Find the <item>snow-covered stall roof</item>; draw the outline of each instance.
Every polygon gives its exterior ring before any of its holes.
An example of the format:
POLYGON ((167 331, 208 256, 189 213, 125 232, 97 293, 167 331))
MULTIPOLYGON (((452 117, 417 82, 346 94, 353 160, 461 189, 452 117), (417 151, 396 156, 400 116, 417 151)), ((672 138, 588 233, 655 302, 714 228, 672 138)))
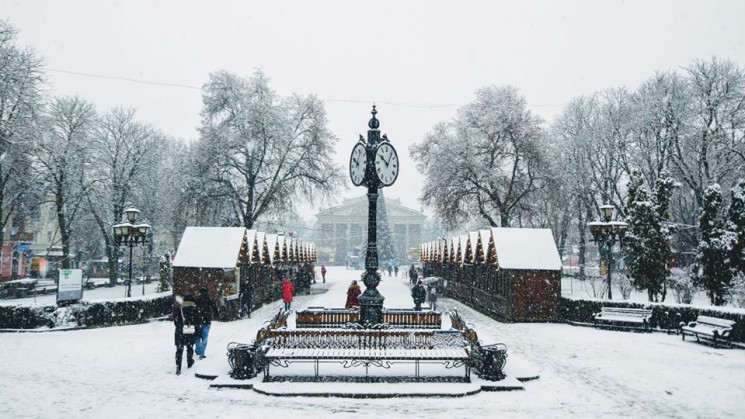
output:
MULTIPOLYGON (((270 265, 274 265, 275 261, 277 255, 276 254, 278 238, 277 234, 271 233, 267 233, 265 236, 269 258, 268 262, 270 265)), ((267 260, 262 262, 267 263, 267 260)))
POLYGON ((459 248, 458 258, 457 262, 462 265, 467 262, 466 260, 466 256, 468 239, 468 235, 466 234, 464 235, 459 236, 458 240, 459 240, 459 248))
POLYGON ((173 263, 174 267, 226 268, 236 268, 246 229, 242 227, 186 227, 173 263))
POLYGON ((256 236, 256 242, 258 249, 258 259, 257 263, 264 264, 269 264, 269 260, 266 259, 270 256, 266 256, 264 252, 266 245, 266 233, 257 231, 256 236))
POLYGON ((478 231, 467 232, 470 245, 470 252, 471 250, 470 260, 466 262, 474 263, 479 260, 483 260, 483 255, 479 256, 477 253, 477 249, 478 245, 480 239, 478 231), (481 259, 478 258, 481 257, 481 259))
POLYGON ((247 252, 249 263, 256 263, 256 264, 260 263, 260 256, 259 260, 255 260, 254 255, 254 249, 256 246, 256 237, 257 231, 252 229, 246 231, 247 252))
POLYGON ((511 269, 554 270, 561 270, 562 264, 550 229, 510 228, 492 228, 492 233, 494 240, 497 257, 500 268, 511 269))

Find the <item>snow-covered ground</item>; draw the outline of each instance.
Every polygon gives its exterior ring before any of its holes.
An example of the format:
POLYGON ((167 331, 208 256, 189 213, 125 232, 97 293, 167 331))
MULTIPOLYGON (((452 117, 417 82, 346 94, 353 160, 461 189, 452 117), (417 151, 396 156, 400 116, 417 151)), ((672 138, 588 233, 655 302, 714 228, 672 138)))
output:
MULTIPOLYGON (((529 363, 540 372, 540 380, 525 383, 525 391, 484 393, 464 398, 408 399, 277 398, 239 389, 209 389, 209 382, 195 377, 188 369, 181 377, 174 374, 173 324, 168 322, 64 332, 0 334, 0 350, 4 355, 0 377, 0 417, 258 417, 281 417, 326 418, 334 413, 342 417, 430 418, 551 417, 741 417, 745 407, 745 351, 710 348, 673 335, 618 332, 556 324, 501 324, 452 300, 439 299, 440 310, 456 308, 475 327, 483 343, 503 342, 509 346, 509 362, 529 363)), ((233 341, 250 343, 259 327, 282 306, 280 301, 258 309, 251 318, 228 323, 214 322, 205 360, 196 361, 227 369, 226 345, 233 341)), ((342 307, 347 286, 352 279, 359 279, 360 272, 330 267, 326 284, 316 283, 313 294, 296 296, 293 309, 319 305, 342 307)), ((411 307, 406 279, 384 277, 379 288, 386 298, 385 307, 411 307)))

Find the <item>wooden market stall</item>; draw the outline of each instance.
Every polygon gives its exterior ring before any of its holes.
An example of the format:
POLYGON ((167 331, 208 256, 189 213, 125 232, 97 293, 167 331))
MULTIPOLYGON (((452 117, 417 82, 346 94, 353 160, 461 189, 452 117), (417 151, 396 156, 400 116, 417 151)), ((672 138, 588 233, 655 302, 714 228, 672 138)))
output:
POLYGON ((561 279, 561 261, 550 229, 492 228, 477 231, 448 239, 422 244, 423 263, 427 264, 433 276, 442 276, 448 283, 446 291, 448 295, 504 319, 512 321, 558 321, 560 314, 561 279))

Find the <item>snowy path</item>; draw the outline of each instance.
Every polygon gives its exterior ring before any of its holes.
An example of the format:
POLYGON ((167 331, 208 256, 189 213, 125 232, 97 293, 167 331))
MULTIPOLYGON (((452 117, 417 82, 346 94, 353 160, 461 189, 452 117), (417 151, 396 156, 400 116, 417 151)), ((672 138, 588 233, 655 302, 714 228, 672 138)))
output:
MULTIPOLYGON (((564 417, 740 417, 745 405, 745 351, 715 349, 663 334, 640 334, 608 331, 554 324, 502 324, 449 299, 439 300, 441 311, 456 308, 476 329, 483 343, 506 342, 513 362, 527 361, 540 370, 541 379, 527 383, 525 392, 483 393, 461 399, 398 399, 274 398, 241 389, 208 390, 208 382, 194 377, 189 369, 182 377, 173 375, 173 324, 166 322, 76 331, 33 334, 0 334, 0 350, 4 355, 0 384, 0 417, 253 417, 262 418, 271 414, 326 418, 331 414, 359 417, 421 418, 564 417)), ((279 301, 257 310, 251 319, 213 324, 206 360, 196 361, 227 367, 225 348, 230 341, 251 342, 258 328, 282 306, 279 301)), ((342 307, 350 280, 359 278, 360 271, 330 268, 326 284, 316 283, 313 294, 297 296, 292 308, 299 309, 310 306, 342 307)), ((385 277, 379 286, 387 307, 411 307, 406 280, 385 277)))

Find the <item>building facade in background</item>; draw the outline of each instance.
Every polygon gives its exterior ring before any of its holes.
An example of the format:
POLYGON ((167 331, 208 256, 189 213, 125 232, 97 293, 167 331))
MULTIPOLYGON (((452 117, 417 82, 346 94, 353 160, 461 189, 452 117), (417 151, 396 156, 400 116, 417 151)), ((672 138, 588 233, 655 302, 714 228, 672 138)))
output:
MULTIPOLYGON (((365 195, 361 197, 344 200, 340 205, 323 210, 316 214, 315 241, 318 247, 318 262, 333 265, 364 266, 365 251, 362 247, 366 242, 368 230, 368 199, 365 195)), ((418 252, 415 257, 412 249, 418 249, 421 242, 429 238, 427 226, 427 217, 423 212, 405 207, 401 204, 399 199, 391 199, 385 198, 385 202, 390 229, 396 253, 396 260, 401 262, 418 260, 418 252)))

